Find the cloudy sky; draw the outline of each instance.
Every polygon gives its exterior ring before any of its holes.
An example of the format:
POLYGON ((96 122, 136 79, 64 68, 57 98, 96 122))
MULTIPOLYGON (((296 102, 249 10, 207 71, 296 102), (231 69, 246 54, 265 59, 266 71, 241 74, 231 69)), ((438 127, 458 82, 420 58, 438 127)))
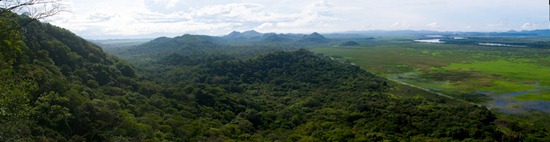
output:
POLYGON ((549 6, 547 0, 231 0, 69 0, 63 0, 64 5, 68 11, 45 20, 55 25, 68 29, 85 38, 92 39, 125 38, 152 38, 160 36, 175 36, 185 34, 225 35, 232 31, 256 30, 260 32, 295 33, 357 31, 380 30, 425 30, 448 31, 499 31, 545 29, 549 29, 549 6))

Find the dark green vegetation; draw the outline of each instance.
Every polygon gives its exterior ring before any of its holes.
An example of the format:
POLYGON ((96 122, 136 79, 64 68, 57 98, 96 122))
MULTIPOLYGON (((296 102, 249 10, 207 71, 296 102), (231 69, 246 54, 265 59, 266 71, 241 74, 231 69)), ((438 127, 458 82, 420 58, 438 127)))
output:
POLYGON ((238 42, 216 37, 187 35, 174 38, 159 38, 138 46, 110 50, 134 65, 136 69, 124 61, 103 52, 101 48, 82 39, 67 31, 48 24, 34 22, 19 29, 7 29, 23 18, 11 14, 0 17, 3 25, 1 35, 0 74, 0 141, 218 141, 422 141, 514 141, 523 140, 541 141, 549 139, 547 128, 523 127, 527 124, 496 118, 494 114, 485 108, 448 99, 418 89, 400 85, 362 70, 358 67, 333 61, 328 57, 316 55, 306 50, 300 49, 305 43, 292 40, 282 44, 264 43, 260 40, 256 41, 238 42))
POLYGON ((503 119, 512 119, 521 123, 523 128, 529 128, 533 127, 546 129, 550 127, 547 123, 540 120, 549 118, 549 109, 548 95, 550 95, 550 87, 548 75, 550 68, 548 61, 550 51, 548 46, 530 46, 534 44, 547 41, 549 37, 474 37, 456 38, 442 36, 446 43, 441 44, 416 43, 412 40, 419 38, 425 38, 429 33, 419 35, 387 36, 366 40, 357 39, 356 41, 365 45, 346 47, 332 47, 310 48, 314 52, 326 54, 341 62, 353 63, 367 70, 388 78, 446 94, 462 100, 483 104, 497 112, 503 112, 497 116, 503 119), (500 44, 500 46, 482 46, 477 43, 493 43, 500 44))
POLYGON ((103 52, 101 48, 94 45, 68 31, 50 25, 37 22, 32 22, 20 29, 10 27, 18 27, 18 23, 28 21, 28 19, 10 13, 0 17, 2 25, 0 64, 0 127, 0 141, 64 141, 68 140, 77 141, 90 140, 105 137, 114 136, 116 128, 125 121, 123 116, 125 112, 121 108, 121 102, 116 99, 132 96, 140 97, 139 92, 145 92, 150 89, 141 84, 147 84, 147 81, 140 80, 134 70, 129 64, 103 52))
POLYGON ((316 33, 313 33, 309 35, 305 35, 297 42, 308 43, 325 43, 329 42, 329 39, 328 39, 321 35, 315 32, 316 33))
POLYGON ((501 137, 492 121, 496 118, 486 109, 437 97, 432 94, 413 88, 398 85, 375 76, 362 70, 357 67, 332 61, 325 57, 316 56, 305 50, 269 53, 273 50, 286 50, 287 48, 259 45, 255 48, 248 46, 222 45, 223 41, 218 38, 203 36, 185 35, 173 38, 160 38, 139 46, 122 50, 113 50, 122 57, 126 58, 137 66, 152 79, 166 88, 165 96, 195 105, 201 114, 195 114, 197 118, 214 118, 216 123, 204 127, 223 132, 215 134, 212 138, 270 141, 277 140, 331 141, 336 140, 403 140, 456 139, 461 140, 466 138, 481 139, 497 139, 501 137), (225 130, 230 126, 239 126, 231 123, 253 125, 247 130, 225 130), (480 127, 485 130, 474 129, 468 130, 461 128, 461 125, 480 127), (460 129, 460 135, 450 134, 451 130, 460 129), (474 117, 459 117, 473 111, 474 117), (228 49, 237 50, 242 52, 224 52, 228 49), (179 46, 167 46, 177 42, 179 46), (434 119, 441 123, 432 123, 434 119), (410 125, 406 128, 400 128, 404 125, 410 125), (444 123, 448 121, 460 123, 444 123), (168 45, 163 47, 157 45, 168 45))
POLYGON ((354 41, 347 41, 343 43, 338 46, 359 46, 360 44, 354 41))

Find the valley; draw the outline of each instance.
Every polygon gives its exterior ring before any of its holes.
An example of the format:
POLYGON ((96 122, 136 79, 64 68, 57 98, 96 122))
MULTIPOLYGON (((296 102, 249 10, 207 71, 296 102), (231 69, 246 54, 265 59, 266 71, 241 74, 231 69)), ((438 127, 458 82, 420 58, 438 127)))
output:
MULTIPOLYGON (((223 51, 224 46, 239 50, 241 52, 224 52, 226 56, 233 56, 236 60, 245 59, 273 51, 290 51, 303 48, 322 54, 317 56, 328 58, 341 64, 356 66, 385 78, 401 87, 408 88, 416 88, 420 91, 425 91, 424 98, 427 93, 461 103, 488 108, 497 114, 501 121, 514 120, 524 126, 536 125, 540 128, 544 128, 550 125, 541 122, 547 115, 549 103, 543 97, 548 93, 545 89, 545 72, 549 71, 546 64, 546 55, 550 53, 548 49, 540 48, 523 48, 506 46, 496 47, 473 44, 460 44, 454 43, 450 44, 436 43, 415 43, 414 38, 423 35, 408 35, 384 37, 373 35, 366 35, 354 37, 337 38, 344 36, 340 34, 328 41, 324 39, 307 44, 285 40, 277 43, 267 42, 258 35, 254 37, 242 37, 236 42, 227 42, 227 37, 211 37, 212 44, 223 43, 210 47, 216 47, 213 53, 220 53, 215 50, 223 51)), ((155 59, 146 55, 141 57, 130 48, 107 48, 106 50, 130 61, 135 65, 139 66, 145 62, 139 59, 155 59)), ((517 135, 508 128, 499 125, 498 129, 505 131, 509 135, 517 135)), ((185 35, 172 40, 185 41, 194 36, 185 35)), ((148 62, 145 68, 156 68, 153 60, 148 62)), ((179 54, 188 54, 193 52, 181 50, 179 54)), ((499 41, 501 37, 496 37, 494 41, 499 41)), ((235 31, 231 36, 237 36, 235 31)), ((506 37, 510 40, 515 37, 506 37)))
MULTIPOLYGON (((370 46, 340 47, 331 47, 311 48, 312 51, 337 57, 333 59, 344 62, 353 63, 365 69, 389 78, 417 85, 438 92, 451 95, 460 98, 466 95, 463 99, 475 102, 486 102, 488 106, 503 110, 520 109, 527 111, 531 109, 542 111, 548 111, 548 106, 545 102, 548 95, 548 73, 550 69, 547 64, 549 51, 548 49, 503 46, 499 47, 482 46, 478 45, 444 44, 414 43, 412 38, 409 43, 390 43, 370 46), (503 102, 510 102, 510 104, 503 105, 503 102), (523 103, 526 107, 522 108, 523 103)), ((507 37, 509 43, 514 37, 507 37)), ((500 41, 502 37, 496 37, 500 41)))

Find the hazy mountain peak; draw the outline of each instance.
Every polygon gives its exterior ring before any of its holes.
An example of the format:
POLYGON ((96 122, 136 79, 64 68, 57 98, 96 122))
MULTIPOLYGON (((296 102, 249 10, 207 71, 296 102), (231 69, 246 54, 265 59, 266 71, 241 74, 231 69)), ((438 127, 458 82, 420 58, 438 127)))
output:
POLYGON ((316 32, 313 33, 309 35, 304 35, 301 40, 298 41, 300 42, 308 42, 323 43, 328 42, 328 39, 322 35, 316 32))

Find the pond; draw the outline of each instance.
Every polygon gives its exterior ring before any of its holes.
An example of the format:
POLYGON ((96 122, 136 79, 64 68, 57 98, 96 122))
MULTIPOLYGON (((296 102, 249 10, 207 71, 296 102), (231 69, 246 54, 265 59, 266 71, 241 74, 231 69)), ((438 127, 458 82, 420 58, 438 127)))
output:
POLYGON ((509 113, 520 113, 526 111, 532 110, 536 110, 544 112, 550 112, 550 101, 534 100, 518 100, 514 98, 516 96, 528 94, 530 92, 525 91, 521 91, 519 92, 515 92, 502 95, 491 95, 492 99, 493 97, 493 101, 488 103, 488 107, 492 109, 496 109, 499 111, 509 113))
POLYGON ((478 43, 479 45, 486 46, 491 46, 506 47, 526 47, 528 46, 520 45, 513 45, 509 44, 495 43, 478 43))
POLYGON ((440 40, 442 39, 423 39, 421 40, 414 40, 415 42, 428 43, 445 43, 440 40))

